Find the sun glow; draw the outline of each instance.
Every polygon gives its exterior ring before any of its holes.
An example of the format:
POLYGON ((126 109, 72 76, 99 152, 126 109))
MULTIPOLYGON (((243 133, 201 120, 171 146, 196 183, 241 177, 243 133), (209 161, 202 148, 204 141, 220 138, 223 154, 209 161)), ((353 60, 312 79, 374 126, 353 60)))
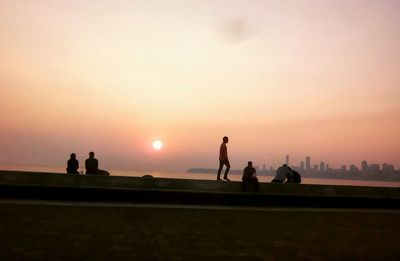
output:
POLYGON ((160 150, 163 146, 162 142, 159 140, 155 140, 152 144, 153 148, 156 150, 160 150))

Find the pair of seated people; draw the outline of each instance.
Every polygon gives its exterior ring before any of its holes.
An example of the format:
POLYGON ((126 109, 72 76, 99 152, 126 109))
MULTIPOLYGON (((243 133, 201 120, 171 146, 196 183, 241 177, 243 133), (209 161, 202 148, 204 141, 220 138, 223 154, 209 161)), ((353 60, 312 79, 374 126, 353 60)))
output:
MULTIPOLYGON (((98 161, 94 156, 94 152, 90 152, 89 154, 89 158, 85 160, 85 164, 86 172, 87 175, 104 175, 109 176, 110 174, 108 171, 102 170, 98 168, 98 161)), ((79 174, 78 170, 79 168, 79 163, 77 159, 76 160, 76 155, 77 154, 73 153, 70 156, 70 158, 67 163, 67 169, 66 169, 68 174, 79 174)))
POLYGON ((271 183, 301 183, 301 178, 300 174, 296 171, 287 166, 287 164, 283 164, 282 166, 277 169, 276 174, 271 183))

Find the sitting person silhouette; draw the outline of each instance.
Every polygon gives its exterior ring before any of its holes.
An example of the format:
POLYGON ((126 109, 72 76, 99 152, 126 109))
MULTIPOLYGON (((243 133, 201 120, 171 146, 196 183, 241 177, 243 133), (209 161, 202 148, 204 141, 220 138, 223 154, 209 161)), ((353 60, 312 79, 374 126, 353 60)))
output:
POLYGON ((98 160, 93 156, 95 155, 94 152, 89 152, 89 157, 85 162, 86 174, 89 175, 105 175, 109 176, 110 174, 109 172, 104 170, 100 170, 98 167, 98 160))
POLYGON ((284 183, 286 179, 289 180, 291 179, 291 172, 289 168, 286 164, 283 164, 282 166, 277 169, 276 174, 271 183, 284 183))
POLYGON ((66 167, 67 174, 79 174, 78 170, 79 168, 79 163, 77 159, 76 160, 76 155, 75 153, 71 153, 70 158, 67 162, 67 169, 66 167))
POLYGON ((254 183, 255 185, 255 190, 257 193, 258 189, 258 179, 256 175, 256 171, 254 167, 253 166, 251 161, 249 161, 248 164, 248 166, 244 168, 243 172, 242 181, 242 187, 243 191, 245 191, 246 185, 250 183, 254 183))
POLYGON ((292 170, 289 166, 290 175, 285 183, 295 183, 300 184, 301 182, 301 177, 299 173, 295 170, 292 170))

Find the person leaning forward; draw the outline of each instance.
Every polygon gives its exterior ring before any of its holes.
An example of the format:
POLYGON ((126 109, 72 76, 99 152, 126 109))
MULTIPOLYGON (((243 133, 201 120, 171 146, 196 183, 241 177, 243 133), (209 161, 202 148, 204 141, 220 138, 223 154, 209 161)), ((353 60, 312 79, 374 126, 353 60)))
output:
POLYGON ((286 179, 290 181, 291 173, 287 164, 283 164, 282 166, 277 169, 276 174, 271 183, 284 183, 286 179))

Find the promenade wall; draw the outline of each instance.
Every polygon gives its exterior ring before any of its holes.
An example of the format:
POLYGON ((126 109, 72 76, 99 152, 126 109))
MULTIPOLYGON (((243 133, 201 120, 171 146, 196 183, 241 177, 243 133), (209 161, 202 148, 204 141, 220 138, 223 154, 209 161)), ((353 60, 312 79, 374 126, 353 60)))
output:
POLYGON ((243 193, 241 182, 228 182, 208 180, 157 178, 106 176, 71 175, 56 173, 26 172, 18 171, 0 171, 0 198, 19 198, 38 199, 127 202, 150 203, 189 204, 214 205, 237 205, 270 206, 326 207, 349 207, 372 208, 399 208, 400 198, 400 188, 324 185, 290 184, 282 184, 260 183, 258 193, 254 192, 253 186, 243 193))

